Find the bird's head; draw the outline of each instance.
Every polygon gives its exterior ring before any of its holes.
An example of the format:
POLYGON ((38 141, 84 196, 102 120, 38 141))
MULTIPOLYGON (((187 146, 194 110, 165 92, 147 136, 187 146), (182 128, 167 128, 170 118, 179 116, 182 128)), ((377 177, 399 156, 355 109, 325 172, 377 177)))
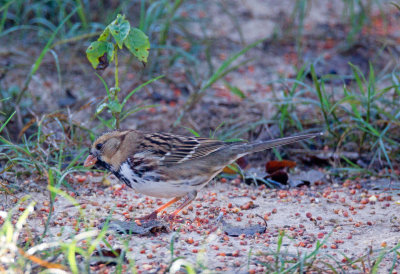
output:
POLYGON ((101 167, 107 167, 108 166, 117 171, 120 166, 128 157, 134 148, 135 138, 136 140, 138 136, 138 132, 129 130, 131 131, 114 131, 105 133, 95 140, 91 147, 89 155, 84 162, 84 166, 87 167, 93 166, 96 164, 101 167))

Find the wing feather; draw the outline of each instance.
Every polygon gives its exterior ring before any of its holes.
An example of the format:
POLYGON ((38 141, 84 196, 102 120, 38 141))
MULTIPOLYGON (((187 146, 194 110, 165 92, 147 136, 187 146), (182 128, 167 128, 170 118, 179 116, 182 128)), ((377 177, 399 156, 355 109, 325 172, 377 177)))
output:
POLYGON ((156 133, 154 134, 149 134, 145 135, 143 148, 150 151, 160 157, 160 164, 162 165, 169 166, 204 157, 228 145, 222 141, 205 138, 180 136, 162 133, 156 133))

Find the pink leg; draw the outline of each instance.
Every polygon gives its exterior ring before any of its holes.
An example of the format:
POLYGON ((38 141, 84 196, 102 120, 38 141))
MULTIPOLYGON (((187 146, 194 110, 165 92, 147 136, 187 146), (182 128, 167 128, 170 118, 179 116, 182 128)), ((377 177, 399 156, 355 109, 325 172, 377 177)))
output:
POLYGON ((162 211, 167 208, 181 199, 181 197, 177 197, 166 203, 151 213, 142 217, 137 218, 135 219, 142 220, 152 220, 157 219, 157 215, 162 211))
POLYGON ((185 197, 185 199, 179 207, 172 213, 168 216, 168 219, 173 220, 179 212, 189 204, 195 199, 197 195, 197 191, 195 191, 188 193, 185 197))

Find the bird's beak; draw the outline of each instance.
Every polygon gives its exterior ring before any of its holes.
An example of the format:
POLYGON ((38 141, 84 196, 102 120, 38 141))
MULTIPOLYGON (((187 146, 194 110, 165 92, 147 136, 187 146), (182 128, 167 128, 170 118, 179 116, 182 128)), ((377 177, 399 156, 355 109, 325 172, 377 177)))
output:
POLYGON ((90 154, 89 155, 86 159, 84 163, 84 167, 88 167, 92 166, 97 162, 97 158, 94 156, 90 154))

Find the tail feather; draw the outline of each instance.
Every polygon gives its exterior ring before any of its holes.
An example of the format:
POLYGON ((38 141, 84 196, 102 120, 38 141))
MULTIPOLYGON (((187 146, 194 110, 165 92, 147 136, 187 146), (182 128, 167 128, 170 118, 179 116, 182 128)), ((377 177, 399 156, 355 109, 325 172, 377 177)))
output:
POLYGON ((314 138, 318 136, 322 136, 324 134, 321 132, 317 132, 319 133, 314 133, 298 135, 265 141, 255 142, 256 143, 251 143, 244 145, 240 145, 233 149, 233 151, 241 157, 242 156, 250 153, 257 152, 276 147, 293 143, 301 141, 307 139, 314 138))

